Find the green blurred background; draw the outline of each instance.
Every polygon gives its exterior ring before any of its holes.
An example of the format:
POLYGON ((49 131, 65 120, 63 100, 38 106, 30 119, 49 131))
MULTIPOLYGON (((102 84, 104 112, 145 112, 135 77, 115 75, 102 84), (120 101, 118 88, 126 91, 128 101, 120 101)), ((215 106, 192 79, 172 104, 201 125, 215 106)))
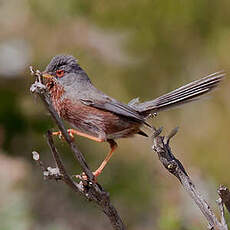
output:
MULTIPOLYGON (((42 159, 53 167, 52 159, 44 135, 48 128, 57 129, 38 98, 30 94, 29 88, 34 79, 29 74, 28 66, 30 65, 43 70, 53 56, 60 53, 71 54, 77 57, 81 65, 87 72, 96 86, 103 91, 119 100, 126 102, 135 97, 140 97, 142 101, 154 98, 192 80, 222 69, 229 72, 230 44, 230 0, 219 1, 199 0, 187 1, 177 0, 173 1, 145 0, 90 1, 84 0, 0 0, 0 162, 0 230, 73 230, 95 230, 112 229, 107 219, 92 203, 85 201, 60 182, 44 181, 39 168, 35 164, 30 154, 34 150, 40 152, 42 159)), ((106 190, 110 192, 111 198, 130 230, 205 229, 207 224, 200 212, 181 188, 176 179, 171 176, 163 169, 151 147, 151 139, 137 137, 130 139, 118 140, 119 148, 99 180, 106 190)), ((176 126, 181 127, 173 143, 173 150, 182 161, 198 187, 213 207, 217 198, 216 189, 220 183, 230 186, 229 147, 230 106, 229 99, 229 81, 227 76, 225 84, 208 99, 170 111, 164 112, 150 122, 158 127, 163 125, 166 133, 176 126)), ((76 141, 92 169, 96 168, 108 152, 108 144, 98 144, 80 137, 76 141)), ((80 173, 79 164, 73 160, 71 153, 66 143, 56 140, 70 174, 80 173)))

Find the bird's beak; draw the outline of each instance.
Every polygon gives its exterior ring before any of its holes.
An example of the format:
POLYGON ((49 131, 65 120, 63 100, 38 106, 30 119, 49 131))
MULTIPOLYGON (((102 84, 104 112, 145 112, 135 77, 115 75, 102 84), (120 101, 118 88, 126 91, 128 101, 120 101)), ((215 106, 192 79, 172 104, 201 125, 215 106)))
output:
POLYGON ((43 78, 46 79, 52 79, 53 77, 53 76, 45 72, 43 72, 42 75, 43 78))

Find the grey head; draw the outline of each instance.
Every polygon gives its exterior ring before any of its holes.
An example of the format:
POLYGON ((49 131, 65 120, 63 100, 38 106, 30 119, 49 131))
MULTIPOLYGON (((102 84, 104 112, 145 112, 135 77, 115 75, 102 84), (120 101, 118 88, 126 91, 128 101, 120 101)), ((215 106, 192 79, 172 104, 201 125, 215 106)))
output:
POLYGON ((45 70, 45 72, 49 73, 50 74, 55 75, 57 70, 64 70, 66 74, 67 73, 75 72, 81 70, 82 70, 78 63, 76 58, 70 55, 55 55, 57 56, 53 57, 49 64, 47 66, 45 70))
POLYGON ((47 66, 44 72, 47 74, 51 75, 55 80, 57 82, 64 86, 69 86, 74 83, 76 82, 83 81, 90 81, 87 75, 84 71, 79 65, 76 58, 70 55, 58 55, 54 57, 53 57, 49 64, 47 66))

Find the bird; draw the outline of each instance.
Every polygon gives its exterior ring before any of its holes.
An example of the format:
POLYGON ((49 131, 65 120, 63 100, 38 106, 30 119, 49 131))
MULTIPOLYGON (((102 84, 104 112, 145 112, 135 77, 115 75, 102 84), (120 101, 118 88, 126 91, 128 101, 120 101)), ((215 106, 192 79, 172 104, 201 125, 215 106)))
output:
MULTIPOLYGON (((152 127, 146 120, 152 115, 156 114, 161 111, 170 109, 177 106, 191 102, 198 99, 202 96, 208 93, 217 87, 223 79, 225 74, 223 71, 213 73, 207 76, 178 88, 155 99, 143 102, 140 102, 136 99, 132 100, 131 103, 125 104, 109 96, 97 89, 91 81, 87 74, 80 66, 77 60, 73 55, 60 55, 54 56, 41 75, 45 80, 45 84, 50 96, 53 105, 56 111, 61 118, 69 123, 72 128, 67 130, 69 134, 72 138, 77 135, 90 139, 97 142, 108 142, 110 146, 110 150, 106 157, 99 167, 93 173, 95 180, 102 172, 117 147, 116 139, 132 137, 136 134, 148 137, 148 135, 141 129, 143 126, 152 127)), ((53 135, 61 135, 61 131, 53 132, 53 135)))

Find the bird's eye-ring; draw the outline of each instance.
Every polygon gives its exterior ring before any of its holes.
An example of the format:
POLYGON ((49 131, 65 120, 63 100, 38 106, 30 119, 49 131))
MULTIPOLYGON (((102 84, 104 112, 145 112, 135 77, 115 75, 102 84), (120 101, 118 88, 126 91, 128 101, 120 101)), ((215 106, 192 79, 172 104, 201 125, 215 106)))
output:
POLYGON ((62 78, 64 74, 64 70, 57 70, 56 73, 57 77, 61 78, 61 76, 62 78))

